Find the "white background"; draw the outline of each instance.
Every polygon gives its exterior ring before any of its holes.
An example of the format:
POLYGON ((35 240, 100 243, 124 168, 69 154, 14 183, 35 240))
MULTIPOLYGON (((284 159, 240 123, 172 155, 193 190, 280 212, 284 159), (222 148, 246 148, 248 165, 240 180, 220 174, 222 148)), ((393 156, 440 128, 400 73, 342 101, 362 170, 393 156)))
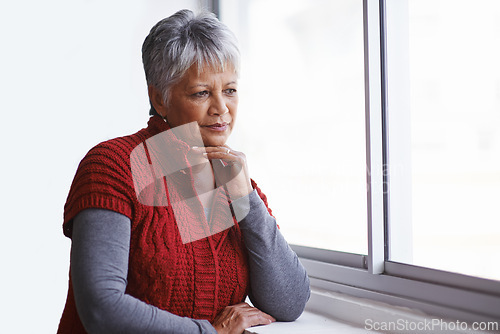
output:
POLYGON ((78 163, 90 148, 103 140, 135 132, 146 125, 149 108, 141 58, 141 45, 150 29, 156 22, 182 8, 197 9, 197 1, 171 1, 149 0, 134 1, 88 0, 56 1, 21 0, 17 1, 2 1, 0 7, 0 116, 1 135, 0 254, 0 333, 55 333, 65 302, 68 280, 70 240, 62 235, 63 206, 78 163))

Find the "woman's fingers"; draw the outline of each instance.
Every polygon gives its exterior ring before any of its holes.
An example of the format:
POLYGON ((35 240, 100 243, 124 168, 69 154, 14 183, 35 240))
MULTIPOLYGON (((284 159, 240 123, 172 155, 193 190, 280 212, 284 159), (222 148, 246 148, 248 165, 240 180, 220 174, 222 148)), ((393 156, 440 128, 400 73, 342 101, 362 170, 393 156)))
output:
POLYGON ((228 147, 223 146, 217 147, 199 147, 193 146, 188 154, 188 159, 192 166, 208 162, 209 161, 219 160, 223 162, 223 167, 230 166, 235 166, 231 173, 233 177, 245 166, 246 158, 243 153, 232 150, 228 147))
POLYGON ((226 145, 222 146, 212 147, 192 147, 192 151, 202 155, 204 157, 210 159, 218 159, 223 160, 229 162, 237 162, 244 163, 246 159, 245 155, 241 152, 236 151, 232 149, 226 145))
POLYGON ((243 197, 249 194, 252 190, 251 184, 247 168, 246 157, 244 153, 231 149, 228 145, 212 147, 194 147, 191 149, 194 154, 198 154, 212 161, 214 172, 216 178, 217 186, 225 186, 232 201, 233 200, 243 197))
POLYGON ((273 317, 245 303, 235 305, 226 307, 216 318, 212 324, 219 334, 241 334, 245 329, 253 326, 269 324, 276 321, 273 317))

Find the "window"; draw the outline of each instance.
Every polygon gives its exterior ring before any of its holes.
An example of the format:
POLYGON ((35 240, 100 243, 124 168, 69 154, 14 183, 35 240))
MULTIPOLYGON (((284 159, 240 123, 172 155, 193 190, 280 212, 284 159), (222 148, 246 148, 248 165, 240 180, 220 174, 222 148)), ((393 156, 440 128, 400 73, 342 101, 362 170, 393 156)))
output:
POLYGON ((237 33, 242 45, 243 61, 242 90, 249 93, 241 99, 240 131, 251 133, 236 139, 240 148, 253 139, 248 152, 251 172, 264 186, 284 232, 308 270, 313 287, 374 299, 421 310, 436 316, 467 321, 496 320, 500 319, 500 275, 495 262, 499 255, 498 194, 495 190, 500 184, 500 89, 499 55, 500 23, 499 6, 496 1, 375 0, 273 1, 246 0, 242 1, 220 1, 221 18, 237 33), (253 167, 252 160, 260 162, 253 167))
POLYGON ((389 163, 397 163, 391 172, 391 183, 395 188, 396 203, 395 216, 391 216, 389 225, 408 225, 396 227, 391 240, 390 260, 500 280, 500 267, 492 264, 500 257, 500 214, 497 209, 500 202, 500 73, 500 5, 498 1, 480 0, 475 2, 451 0, 411 0, 402 5, 400 1, 387 1, 387 47, 389 138, 389 163), (401 191, 398 183, 405 186, 401 191), (401 239, 405 244, 402 252, 401 239))
POLYGON ((281 224, 281 230, 291 243, 367 255, 365 141, 364 106, 362 2, 349 0, 336 1, 312 0, 289 1, 285 0, 251 0, 247 1, 223 1, 221 8, 222 18, 238 33, 243 57, 238 128, 232 139, 239 140, 234 146, 242 148, 248 157, 250 171, 269 198, 270 204, 281 224))

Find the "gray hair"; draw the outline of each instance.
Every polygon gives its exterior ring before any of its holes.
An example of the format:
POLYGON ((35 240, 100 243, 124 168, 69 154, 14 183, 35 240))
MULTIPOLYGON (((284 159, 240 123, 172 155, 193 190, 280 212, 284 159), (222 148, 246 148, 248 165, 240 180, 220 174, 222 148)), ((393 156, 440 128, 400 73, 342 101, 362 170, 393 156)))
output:
MULTIPOLYGON (((240 59, 236 38, 226 25, 220 22, 213 13, 205 12, 195 15, 191 10, 181 10, 171 16, 160 21, 152 29, 142 45, 142 56, 147 84, 151 85, 162 92, 165 103, 168 103, 169 93, 172 86, 178 82, 192 65, 196 64, 199 72, 207 65, 215 69, 224 71, 228 65, 234 66, 234 71, 238 72, 240 59)), ((151 104, 150 114, 155 116, 156 112, 151 104)))

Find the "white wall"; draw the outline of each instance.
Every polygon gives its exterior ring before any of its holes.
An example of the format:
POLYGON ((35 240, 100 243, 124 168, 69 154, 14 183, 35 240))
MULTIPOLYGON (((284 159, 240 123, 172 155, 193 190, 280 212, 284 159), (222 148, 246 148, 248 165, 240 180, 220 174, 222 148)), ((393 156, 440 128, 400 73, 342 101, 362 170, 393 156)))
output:
POLYGON ((1 185, 0 210, 1 231, 0 236, 0 315, 0 333, 55 333, 66 297, 69 262, 70 240, 63 236, 61 227, 64 203, 78 163, 87 151, 95 144, 106 139, 134 132, 146 125, 149 107, 141 59, 141 45, 150 28, 159 20, 182 8, 198 9, 198 0, 167 1, 155 0, 128 1, 106 0, 47 0, 20 0, 0 3, 0 117, 2 156, 0 166, 1 185))

